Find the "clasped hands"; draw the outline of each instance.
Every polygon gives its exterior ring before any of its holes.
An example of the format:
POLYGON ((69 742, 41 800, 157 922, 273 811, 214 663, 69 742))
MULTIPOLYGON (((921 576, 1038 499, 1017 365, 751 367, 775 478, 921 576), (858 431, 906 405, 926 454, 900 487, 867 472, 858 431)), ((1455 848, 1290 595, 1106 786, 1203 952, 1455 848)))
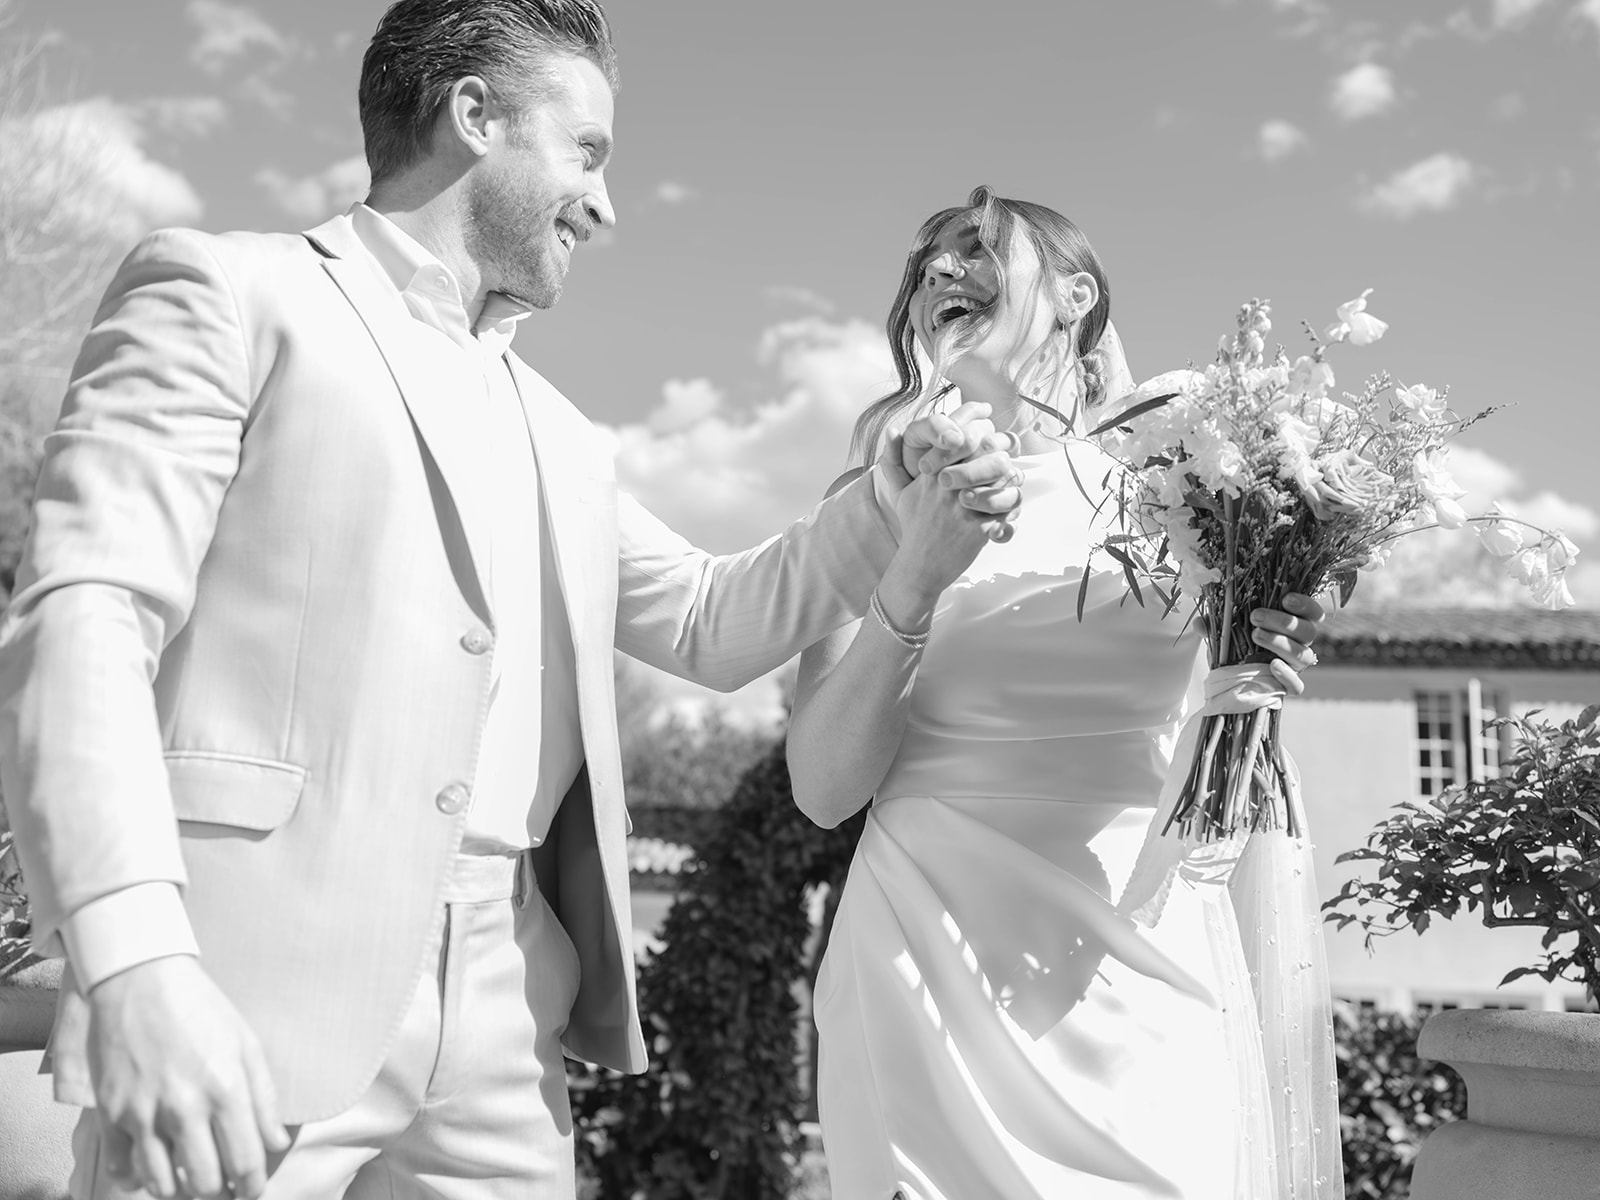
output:
POLYGON ((948 414, 932 413, 913 421, 902 433, 887 437, 877 465, 898 507, 910 486, 925 478, 934 486, 959 493, 959 504, 972 512, 990 541, 1009 541, 1022 501, 1022 472, 1010 461, 1020 444, 1015 435, 997 431, 990 417, 990 404, 969 401, 948 414))

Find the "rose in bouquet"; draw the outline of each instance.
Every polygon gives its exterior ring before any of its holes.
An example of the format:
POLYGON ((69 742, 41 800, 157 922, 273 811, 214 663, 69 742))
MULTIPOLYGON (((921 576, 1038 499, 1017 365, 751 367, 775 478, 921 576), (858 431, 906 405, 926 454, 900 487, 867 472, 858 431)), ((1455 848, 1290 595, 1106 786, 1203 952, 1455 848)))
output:
MULTIPOLYGON (((1136 389, 1111 418, 1089 433, 1119 461, 1117 530, 1096 547, 1119 565, 1136 600, 1145 604, 1148 588, 1170 613, 1181 608, 1202 619, 1211 667, 1264 672, 1270 657, 1252 642, 1249 615, 1255 607, 1280 608, 1287 593, 1315 595, 1335 588, 1346 603, 1361 571, 1380 568, 1396 540, 1425 528, 1471 529, 1540 603, 1558 609, 1573 602, 1563 578, 1578 550, 1564 535, 1522 522, 1499 508, 1469 517, 1446 464, 1448 442, 1493 409, 1464 418, 1451 411, 1446 394, 1420 384, 1404 386, 1382 373, 1371 376, 1360 393, 1336 395, 1328 351, 1338 345, 1366 346, 1380 339, 1388 326, 1366 311, 1365 294, 1338 308, 1338 320, 1320 337, 1311 330, 1312 352, 1293 361, 1281 348, 1269 359, 1264 339, 1271 329, 1268 303, 1256 299, 1240 308, 1236 333, 1222 337, 1215 361, 1204 369, 1169 372, 1136 389)), ((1295 830, 1297 782, 1280 749, 1279 707, 1204 714, 1194 760, 1169 824, 1208 840, 1259 827, 1295 830)))

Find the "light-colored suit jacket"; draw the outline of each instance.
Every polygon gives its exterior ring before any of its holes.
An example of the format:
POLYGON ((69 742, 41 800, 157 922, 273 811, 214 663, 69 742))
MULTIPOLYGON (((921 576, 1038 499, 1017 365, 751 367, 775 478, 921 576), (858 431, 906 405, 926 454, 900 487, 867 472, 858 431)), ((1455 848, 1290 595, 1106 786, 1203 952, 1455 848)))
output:
MULTIPOLYGON (((494 614, 485 599, 481 530, 463 519, 453 498, 479 465, 452 401, 460 385, 420 351, 404 301, 369 265, 345 217, 303 235, 153 233, 124 262, 93 322, 43 462, 32 534, 0 639, 0 772, 32 899, 37 942, 58 952, 61 919, 93 899, 148 880, 180 883, 206 967, 261 1037, 290 1123, 326 1117, 351 1105, 374 1077, 413 990, 430 970, 423 946, 443 915, 439 892, 467 821, 440 794, 471 781, 488 701, 494 614)), ((762 547, 724 558, 697 551, 617 491, 610 454, 588 421, 544 379, 510 358, 533 440, 574 645, 585 768, 561 805, 539 863, 539 881, 580 953, 581 985, 564 1043, 573 1055, 634 1072, 646 1062, 635 1003, 622 784, 614 704, 612 648, 721 689, 747 682, 861 612, 894 546, 867 480, 848 488, 762 547)), ((54 1043, 59 1097, 86 1102, 85 1002, 67 986, 54 1043)))

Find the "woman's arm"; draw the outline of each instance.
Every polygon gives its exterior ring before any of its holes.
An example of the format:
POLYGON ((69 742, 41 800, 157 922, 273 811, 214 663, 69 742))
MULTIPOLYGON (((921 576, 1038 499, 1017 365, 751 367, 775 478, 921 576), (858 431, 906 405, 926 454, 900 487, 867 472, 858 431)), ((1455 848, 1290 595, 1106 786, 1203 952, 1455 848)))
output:
MULTIPOLYGON (((900 745, 921 653, 921 645, 908 645, 871 615, 809 647, 802 655, 786 752, 796 804, 817 824, 831 828, 862 807, 881 784, 900 745)), ((880 581, 877 592, 884 614, 896 630, 915 636, 928 631, 940 593, 962 573, 985 542, 981 514, 961 506, 957 491, 942 483, 939 476, 925 475, 909 485, 900 505, 904 531, 900 545, 880 581)), ((851 482, 848 474, 834 484, 835 489, 851 482)))

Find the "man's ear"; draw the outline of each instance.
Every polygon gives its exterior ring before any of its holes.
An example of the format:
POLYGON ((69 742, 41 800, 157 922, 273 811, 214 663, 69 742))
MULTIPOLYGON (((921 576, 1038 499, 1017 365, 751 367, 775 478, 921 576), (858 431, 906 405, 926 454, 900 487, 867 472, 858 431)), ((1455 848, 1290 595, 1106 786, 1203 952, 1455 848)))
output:
POLYGON ((477 76, 466 76, 456 82, 450 89, 436 134, 448 136, 470 153, 478 157, 484 156, 490 148, 489 124, 494 111, 489 89, 484 80, 477 76))

